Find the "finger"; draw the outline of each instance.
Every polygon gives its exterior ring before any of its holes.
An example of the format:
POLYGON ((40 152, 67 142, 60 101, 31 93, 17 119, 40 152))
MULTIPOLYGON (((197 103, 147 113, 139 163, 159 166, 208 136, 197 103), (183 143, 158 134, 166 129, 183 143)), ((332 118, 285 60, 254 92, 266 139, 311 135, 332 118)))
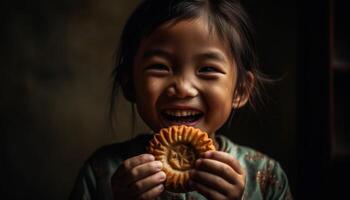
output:
POLYGON ((165 181, 166 177, 165 173, 162 171, 148 177, 131 184, 130 189, 130 191, 132 191, 136 194, 134 195, 139 195, 146 192, 152 188, 156 187, 157 185, 161 184, 165 181))
POLYGON ((123 165, 125 169, 129 170, 135 167, 144 163, 150 162, 155 160, 154 156, 151 154, 142 154, 125 160, 123 165))
POLYGON ((211 188, 196 181, 191 180, 189 183, 191 188, 195 189, 196 190, 208 199, 226 199, 224 195, 211 188))
POLYGON ((164 188, 163 184, 159 184, 161 185, 158 185, 152 188, 144 193, 140 194, 137 199, 144 200, 152 200, 159 196, 164 190, 164 188))
POLYGON ((121 175, 125 173, 125 172, 130 170, 136 166, 137 166, 144 163, 156 160, 152 154, 142 154, 134 157, 132 157, 124 161, 122 165, 118 168, 117 172, 121 175))
POLYGON ((137 166, 133 168, 129 171, 127 171, 124 178, 126 182, 124 183, 127 185, 131 184, 132 183, 145 178, 162 170, 163 165, 162 162, 158 161, 150 161, 152 162, 145 163, 137 166))
POLYGON ((111 181, 113 182, 111 183, 117 183, 119 179, 120 180, 124 180, 124 177, 128 171, 129 171, 136 166, 141 164, 143 163, 150 162, 155 160, 154 156, 151 154, 143 154, 133 157, 132 157, 124 161, 122 165, 120 165, 112 177, 111 181))
POLYGON ((227 164, 216 160, 208 159, 198 159, 196 162, 196 169, 199 170, 208 172, 212 174, 214 174, 221 177, 232 184, 236 184, 242 182, 243 177, 235 171, 227 164))
POLYGON ((225 152, 219 151, 208 151, 203 154, 203 158, 213 159, 227 164, 232 167, 235 171, 242 175, 243 173, 244 175, 244 171, 241 166, 238 160, 237 160, 231 155, 225 152))
POLYGON ((209 173, 207 172, 196 170, 192 170, 190 173, 191 180, 196 181, 194 182, 200 183, 205 186, 210 188, 213 190, 225 195, 233 188, 233 185, 227 182, 227 181, 220 177, 209 173))

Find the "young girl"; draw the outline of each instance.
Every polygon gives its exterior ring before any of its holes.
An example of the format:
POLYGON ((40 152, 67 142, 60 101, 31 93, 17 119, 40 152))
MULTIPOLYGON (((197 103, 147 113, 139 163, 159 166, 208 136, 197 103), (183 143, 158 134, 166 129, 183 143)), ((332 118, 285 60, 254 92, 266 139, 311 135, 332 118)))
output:
POLYGON ((146 153, 146 147, 152 135, 141 135, 129 141, 102 147, 86 163, 81 172, 70 199, 189 199, 291 199, 287 177, 277 162, 262 154, 249 148, 235 144, 225 137, 214 134, 230 119, 233 112, 251 100, 258 91, 258 86, 262 79, 258 72, 252 35, 246 14, 237 0, 144 0, 129 18, 122 33, 119 55, 116 66, 113 94, 113 102, 119 86, 127 100, 136 105, 139 115, 154 132, 158 132, 161 128, 182 124, 195 127, 207 132, 213 140, 218 151, 207 152, 196 161, 195 168, 191 170, 189 184, 193 191, 185 193, 172 193, 164 189, 165 174, 162 170, 162 163, 155 160, 154 156, 146 153))

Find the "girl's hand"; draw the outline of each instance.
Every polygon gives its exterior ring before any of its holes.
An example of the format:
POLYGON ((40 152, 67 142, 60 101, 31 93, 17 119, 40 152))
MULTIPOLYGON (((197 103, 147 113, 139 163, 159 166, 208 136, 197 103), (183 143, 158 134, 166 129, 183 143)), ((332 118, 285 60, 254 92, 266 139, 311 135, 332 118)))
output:
POLYGON ((130 199, 137 199, 148 200, 153 199, 160 195, 163 191, 164 187, 162 183, 165 181, 166 177, 165 173, 161 171, 162 167, 162 163, 159 161, 155 161, 154 155, 148 154, 142 154, 125 160, 121 166, 117 170, 113 176, 111 180, 113 194, 115 199, 127 200, 130 199))
POLYGON ((218 151, 209 151, 203 154, 203 158, 197 159, 195 169, 190 172, 190 186, 209 199, 216 200, 228 200, 241 199, 244 190, 245 184, 245 171, 241 167, 238 161, 231 155, 227 153, 218 151))

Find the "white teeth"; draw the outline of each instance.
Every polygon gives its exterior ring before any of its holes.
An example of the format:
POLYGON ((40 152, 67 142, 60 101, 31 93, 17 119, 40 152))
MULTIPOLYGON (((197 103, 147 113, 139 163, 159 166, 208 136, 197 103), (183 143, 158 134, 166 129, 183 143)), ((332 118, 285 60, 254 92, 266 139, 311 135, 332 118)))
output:
POLYGON ((189 110, 165 110, 164 112, 168 115, 179 117, 193 116, 194 115, 200 114, 200 112, 199 111, 189 110))

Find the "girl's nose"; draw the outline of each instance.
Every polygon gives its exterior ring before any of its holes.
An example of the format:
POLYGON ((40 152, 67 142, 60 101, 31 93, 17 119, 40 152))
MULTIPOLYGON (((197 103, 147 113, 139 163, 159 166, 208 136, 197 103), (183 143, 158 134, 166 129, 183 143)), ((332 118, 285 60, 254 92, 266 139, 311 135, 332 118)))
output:
POLYGON ((190 81, 189 80, 179 79, 181 78, 174 80, 174 82, 168 87, 166 92, 169 97, 185 98, 190 97, 194 97, 198 95, 198 91, 190 81))

